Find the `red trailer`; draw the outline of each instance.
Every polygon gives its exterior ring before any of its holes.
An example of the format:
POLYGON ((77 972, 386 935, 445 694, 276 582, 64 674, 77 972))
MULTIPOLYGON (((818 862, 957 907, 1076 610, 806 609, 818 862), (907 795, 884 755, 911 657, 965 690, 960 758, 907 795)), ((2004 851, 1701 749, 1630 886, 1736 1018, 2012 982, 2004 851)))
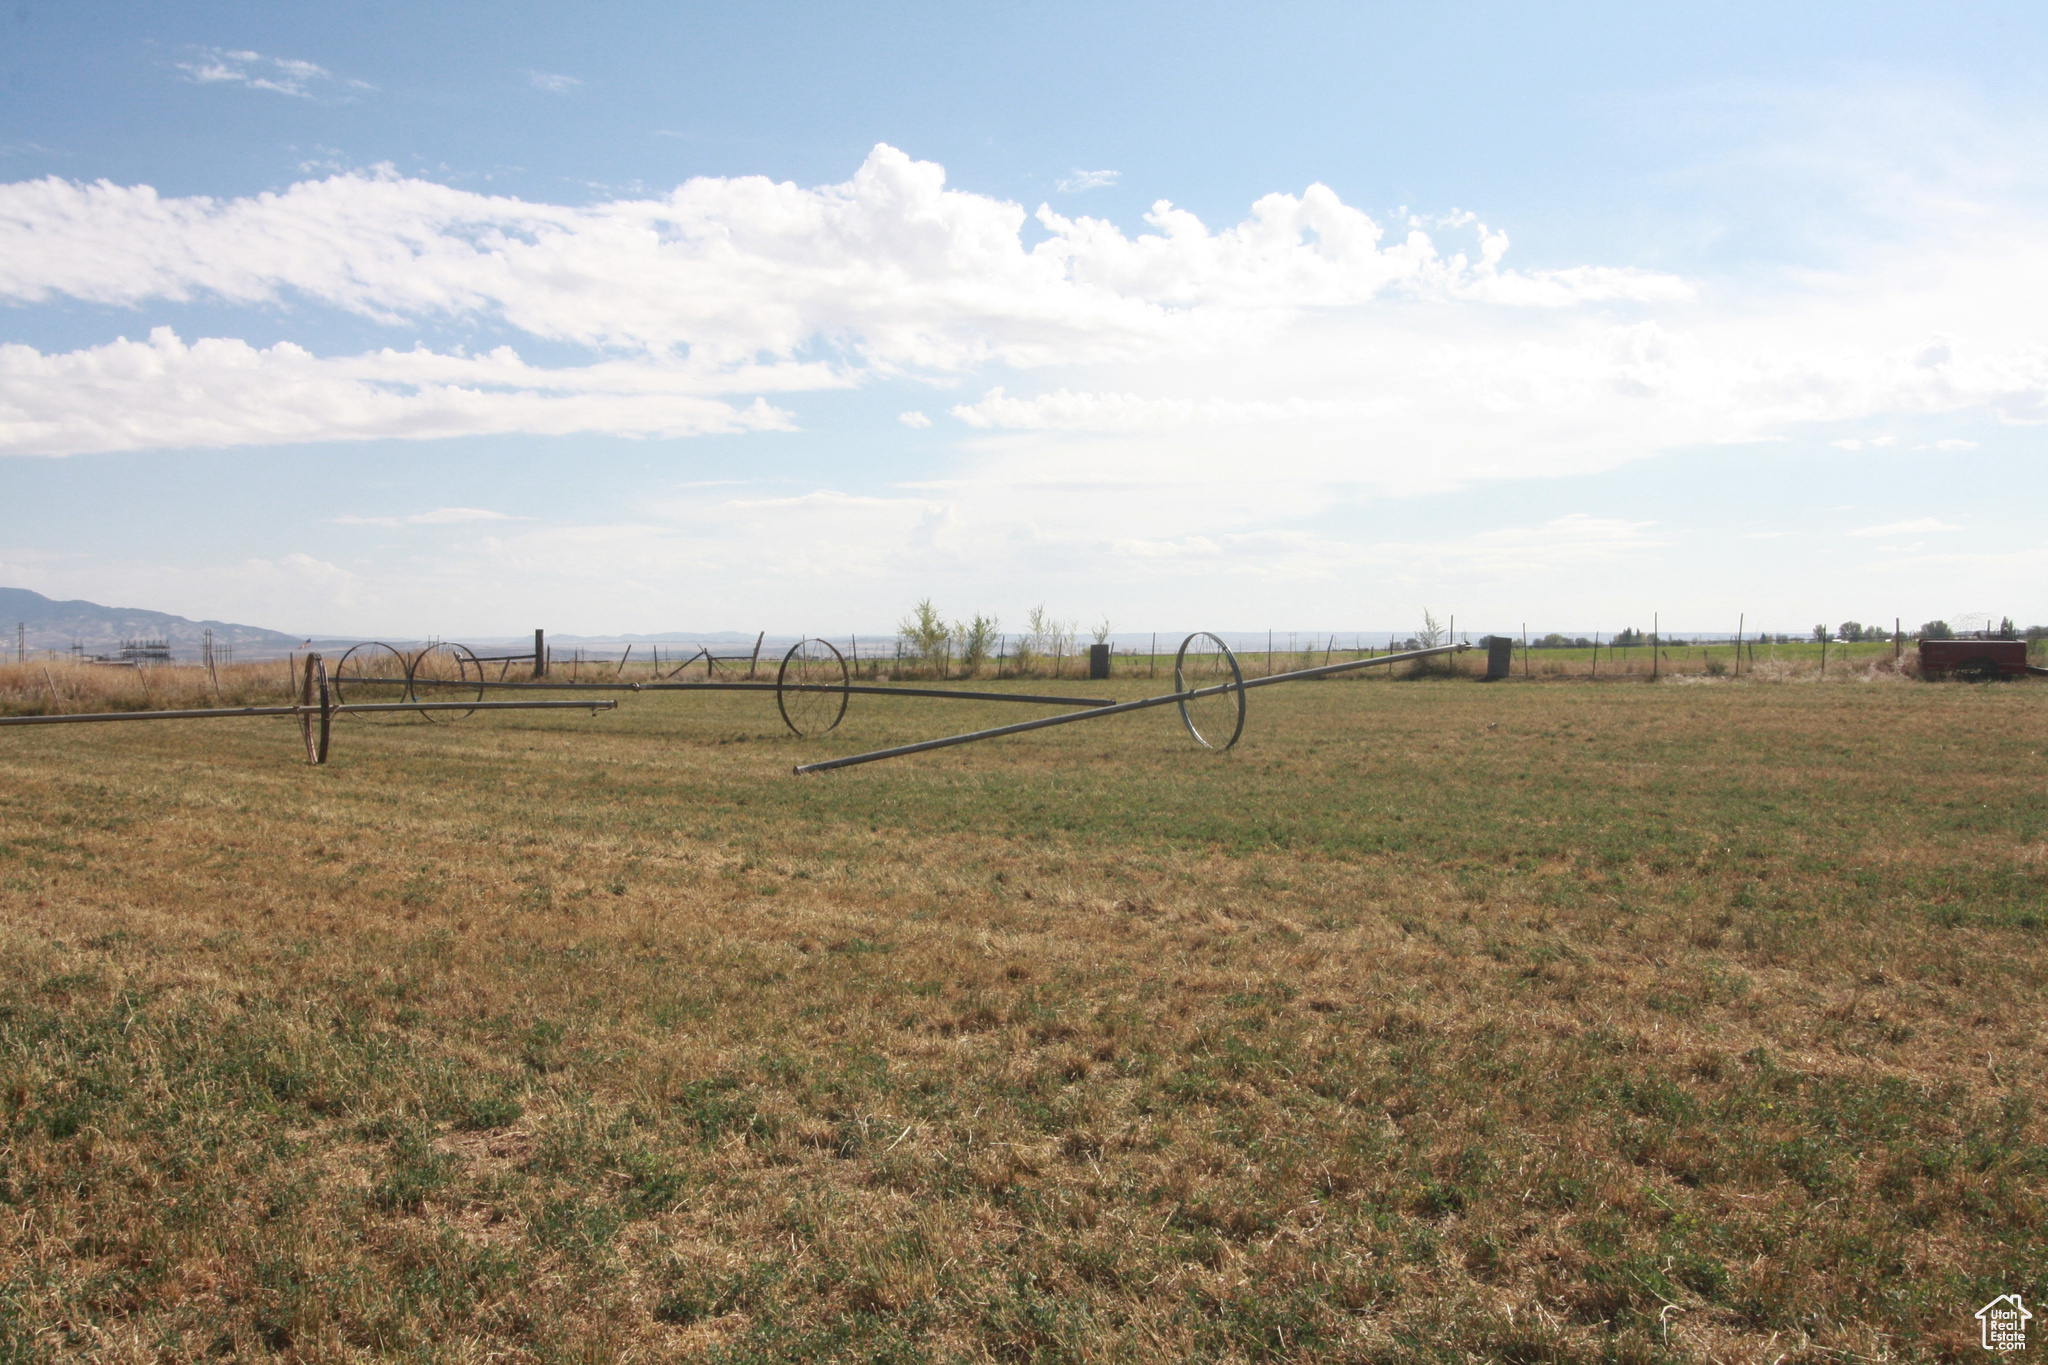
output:
POLYGON ((1968 681, 1984 681, 2041 674, 2048 675, 2048 670, 2028 665, 2026 641, 2012 639, 1953 639, 1949 640, 1922 640, 1919 644, 1919 665, 1922 678, 1950 677, 1968 681))

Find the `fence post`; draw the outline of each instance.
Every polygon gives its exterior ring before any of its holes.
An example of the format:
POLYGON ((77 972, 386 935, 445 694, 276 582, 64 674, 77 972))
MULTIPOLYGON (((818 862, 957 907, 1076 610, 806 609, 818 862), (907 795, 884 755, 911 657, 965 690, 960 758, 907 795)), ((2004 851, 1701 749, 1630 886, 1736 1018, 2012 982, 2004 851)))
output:
POLYGON ((1653 630, 1651 638, 1652 654, 1652 680, 1655 681, 1659 675, 1659 657, 1662 649, 1660 620, 1657 613, 1653 612, 1653 630))
POLYGON ((534 658, 533 677, 537 679, 547 676, 548 655, 545 644, 544 630, 537 628, 534 632, 534 658))

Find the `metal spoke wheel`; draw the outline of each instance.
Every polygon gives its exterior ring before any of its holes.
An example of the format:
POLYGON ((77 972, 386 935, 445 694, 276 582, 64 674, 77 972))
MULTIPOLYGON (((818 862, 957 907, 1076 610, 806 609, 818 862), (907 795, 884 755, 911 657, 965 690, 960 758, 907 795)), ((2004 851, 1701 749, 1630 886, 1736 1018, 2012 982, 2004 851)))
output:
POLYGON ((1233 653, 1216 635, 1200 631, 1186 638, 1176 654, 1174 680, 1175 692, 1202 690, 1206 695, 1182 699, 1178 704, 1180 714, 1195 742, 1218 752, 1232 748, 1242 734, 1246 711, 1243 676, 1233 653))
MULTIPOLYGON (((385 644, 372 642, 355 645, 341 656, 331 680, 336 704, 399 703, 410 701, 410 661, 400 652, 385 644)), ((379 723, 406 723, 414 719, 413 714, 402 712, 372 713, 367 714, 344 712, 351 720, 379 723)))
MULTIPOLYGON (((413 700, 437 702, 481 702, 485 692, 483 666, 469 649, 459 644, 440 644, 425 648, 411 662, 410 679, 413 700)), ((413 713, 429 721, 456 721, 473 715, 469 709, 413 713)))
POLYGON ((836 647, 824 640, 805 639, 792 646, 783 659, 777 673, 776 696, 779 711, 791 731, 801 737, 821 735, 837 727, 846 712, 849 695, 850 675, 846 662, 836 647))

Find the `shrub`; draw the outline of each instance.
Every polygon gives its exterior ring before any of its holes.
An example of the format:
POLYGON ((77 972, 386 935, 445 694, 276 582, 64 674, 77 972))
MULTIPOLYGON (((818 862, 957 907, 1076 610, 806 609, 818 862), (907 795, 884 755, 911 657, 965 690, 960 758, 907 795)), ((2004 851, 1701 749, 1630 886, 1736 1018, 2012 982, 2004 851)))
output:
POLYGON ((969 622, 956 622, 952 627, 951 638, 965 676, 972 676, 987 659, 998 637, 999 618, 976 613, 969 622))
POLYGON ((950 659, 950 647, 954 635, 930 600, 926 598, 920 601, 899 624, 899 634, 909 656, 933 669, 938 676, 945 676, 950 659))

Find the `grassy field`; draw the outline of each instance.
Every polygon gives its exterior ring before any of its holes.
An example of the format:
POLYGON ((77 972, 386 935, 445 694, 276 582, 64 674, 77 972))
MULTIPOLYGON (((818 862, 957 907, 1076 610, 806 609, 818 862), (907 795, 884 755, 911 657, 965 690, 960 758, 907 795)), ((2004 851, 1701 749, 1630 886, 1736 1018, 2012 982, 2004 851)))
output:
POLYGON ((791 763, 1020 717, 1016 707, 862 698, 828 741, 789 739, 763 696, 639 696, 605 717, 483 715, 458 725, 339 724, 329 767, 302 767, 289 721, 0 731, 0 1359, 405 1358, 440 1360, 1899 1360, 1976 1358, 1975 1308, 2005 1291, 2048 1300, 2048 1013, 2048 691, 1891 681, 1849 687, 1318 682, 1254 693, 1246 742, 1223 757, 1196 752, 1163 710, 799 780, 791 763))

